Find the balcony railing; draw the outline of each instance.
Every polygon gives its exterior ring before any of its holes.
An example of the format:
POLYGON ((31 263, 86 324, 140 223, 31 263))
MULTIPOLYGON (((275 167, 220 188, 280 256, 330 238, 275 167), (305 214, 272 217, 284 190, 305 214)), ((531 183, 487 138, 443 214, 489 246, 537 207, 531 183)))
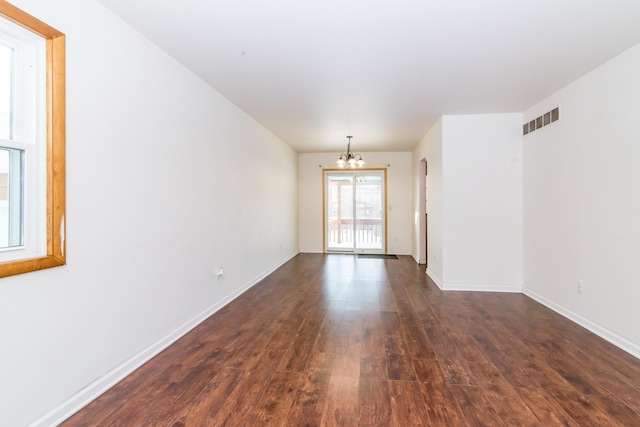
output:
POLYGON ((342 248, 349 247, 353 247, 354 241, 354 237, 358 247, 377 248, 381 248, 382 242, 382 219, 357 219, 354 231, 353 218, 346 218, 336 219, 329 219, 329 242, 328 247, 337 247, 342 248))

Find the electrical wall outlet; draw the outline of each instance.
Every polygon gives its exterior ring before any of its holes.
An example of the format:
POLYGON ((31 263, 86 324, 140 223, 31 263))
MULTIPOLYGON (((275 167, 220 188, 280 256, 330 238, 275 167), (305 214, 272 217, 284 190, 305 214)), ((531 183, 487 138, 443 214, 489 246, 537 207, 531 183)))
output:
POLYGON ((217 270, 216 275, 218 278, 219 279, 224 275, 224 271, 223 267, 219 267, 217 270))
POLYGON ((577 283, 577 292, 580 294, 584 293, 583 292, 583 282, 582 280, 578 280, 577 283))

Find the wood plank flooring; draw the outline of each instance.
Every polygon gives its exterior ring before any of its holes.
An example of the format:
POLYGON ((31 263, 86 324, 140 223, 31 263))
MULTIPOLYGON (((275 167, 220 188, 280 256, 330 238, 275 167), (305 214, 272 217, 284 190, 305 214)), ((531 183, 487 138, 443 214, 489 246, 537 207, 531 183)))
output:
POLYGON ((525 296, 518 294, 440 292, 411 257, 401 256, 398 260, 362 259, 346 255, 300 254, 66 421, 63 426, 481 426, 640 426, 640 361, 525 296))

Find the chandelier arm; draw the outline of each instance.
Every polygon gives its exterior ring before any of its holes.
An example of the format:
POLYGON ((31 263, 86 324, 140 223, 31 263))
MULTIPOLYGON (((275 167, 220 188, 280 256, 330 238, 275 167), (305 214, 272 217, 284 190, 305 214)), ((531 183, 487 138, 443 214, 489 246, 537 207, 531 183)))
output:
POLYGON ((337 163, 339 167, 343 167, 348 164, 350 168, 357 166, 363 166, 365 163, 363 159, 361 154, 357 153, 352 153, 350 149, 350 144, 352 136, 347 136, 348 140, 347 151, 346 153, 341 153, 338 159, 337 163))

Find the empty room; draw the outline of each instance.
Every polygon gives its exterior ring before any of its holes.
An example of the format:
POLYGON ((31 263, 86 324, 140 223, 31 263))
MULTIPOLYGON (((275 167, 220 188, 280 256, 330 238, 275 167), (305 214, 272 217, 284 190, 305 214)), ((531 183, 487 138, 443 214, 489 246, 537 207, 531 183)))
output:
POLYGON ((640 426, 640 274, 634 266, 640 256, 640 25, 640 1, 391 0, 302 2, 238 0, 0 0, 0 426, 331 426, 591 426, 640 426))

